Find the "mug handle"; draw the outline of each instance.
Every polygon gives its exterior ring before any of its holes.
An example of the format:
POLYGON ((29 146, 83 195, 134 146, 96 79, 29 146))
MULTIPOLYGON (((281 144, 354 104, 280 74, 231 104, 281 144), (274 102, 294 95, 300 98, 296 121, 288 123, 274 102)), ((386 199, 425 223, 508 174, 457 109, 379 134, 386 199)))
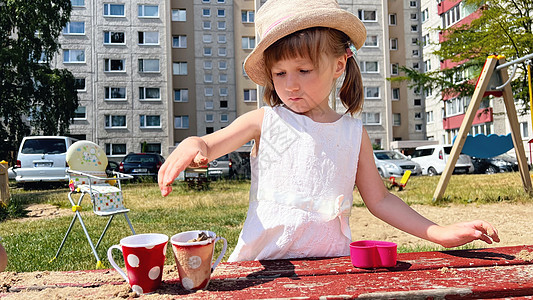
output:
POLYGON ((220 240, 224 241, 223 242, 223 248, 220 254, 215 262, 214 264, 213 262, 211 269, 211 271, 212 273, 222 259, 227 249, 227 242, 225 238, 223 237, 218 237, 215 239, 215 243, 220 240))
POLYGON ((117 249, 121 251, 122 253, 122 249, 120 245, 114 245, 110 247, 107 252, 108 259, 111 264, 116 271, 125 279, 128 284, 129 282, 129 280, 125 273, 115 262, 112 256, 112 251, 113 249, 117 249))

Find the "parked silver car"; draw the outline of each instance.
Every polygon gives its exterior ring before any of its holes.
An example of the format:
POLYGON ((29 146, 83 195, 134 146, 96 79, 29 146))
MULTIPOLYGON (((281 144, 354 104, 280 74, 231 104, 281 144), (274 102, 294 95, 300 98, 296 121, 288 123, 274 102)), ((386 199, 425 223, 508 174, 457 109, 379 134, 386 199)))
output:
POLYGON ((404 171, 410 170, 412 175, 422 175, 422 170, 419 164, 410 160, 410 159, 399 152, 394 150, 374 150, 374 155, 376 166, 380 175, 385 178, 394 177, 400 177, 406 172, 404 171))

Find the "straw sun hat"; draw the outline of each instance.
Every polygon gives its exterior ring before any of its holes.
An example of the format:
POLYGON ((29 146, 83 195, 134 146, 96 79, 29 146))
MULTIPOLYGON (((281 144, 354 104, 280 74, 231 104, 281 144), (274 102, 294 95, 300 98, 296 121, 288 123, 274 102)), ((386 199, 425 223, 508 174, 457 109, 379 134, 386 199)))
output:
POLYGON ((366 39, 366 30, 362 22, 354 15, 346 10, 340 8, 336 0, 268 0, 265 4, 261 6, 256 15, 255 26, 259 42, 245 60, 244 67, 247 74, 254 82, 260 85, 264 85, 268 82, 268 78, 265 72, 263 53, 268 47, 283 37, 300 30, 313 27, 328 27, 336 29, 345 33, 351 40, 354 45, 357 49, 361 48, 366 39))

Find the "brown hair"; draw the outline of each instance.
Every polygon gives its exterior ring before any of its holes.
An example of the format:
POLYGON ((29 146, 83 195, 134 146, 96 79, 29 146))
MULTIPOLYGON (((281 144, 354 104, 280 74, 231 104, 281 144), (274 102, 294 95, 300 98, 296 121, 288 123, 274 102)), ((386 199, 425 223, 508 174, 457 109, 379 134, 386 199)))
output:
MULTIPOLYGON (((346 49, 350 40, 347 35, 335 29, 323 27, 314 27, 295 32, 277 41, 264 51, 265 71, 269 79, 265 87, 263 99, 269 106, 277 106, 283 104, 275 90, 273 83, 271 69, 274 64, 279 60, 288 59, 299 57, 308 57, 313 63, 315 67, 319 68, 319 60, 322 53, 332 57, 339 57, 346 53, 346 49)), ((345 72, 344 80, 339 92, 339 96, 343 104, 347 110, 352 115, 362 110, 363 104, 363 89, 362 80, 359 67, 354 58, 347 60, 345 72)))

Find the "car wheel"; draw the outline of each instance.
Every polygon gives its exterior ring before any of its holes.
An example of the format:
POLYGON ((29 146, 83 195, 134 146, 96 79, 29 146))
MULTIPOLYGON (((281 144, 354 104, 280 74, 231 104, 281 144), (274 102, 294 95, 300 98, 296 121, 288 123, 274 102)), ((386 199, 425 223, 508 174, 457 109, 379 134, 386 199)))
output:
POLYGON ((495 167, 494 166, 490 166, 485 170, 485 174, 493 174, 497 173, 497 171, 495 167))
POLYGON ((437 171, 432 167, 431 166, 428 170, 428 174, 429 176, 433 176, 437 175, 437 171))
POLYGON ((384 178, 385 177, 383 171, 380 169, 378 169, 378 172, 380 176, 384 178))

